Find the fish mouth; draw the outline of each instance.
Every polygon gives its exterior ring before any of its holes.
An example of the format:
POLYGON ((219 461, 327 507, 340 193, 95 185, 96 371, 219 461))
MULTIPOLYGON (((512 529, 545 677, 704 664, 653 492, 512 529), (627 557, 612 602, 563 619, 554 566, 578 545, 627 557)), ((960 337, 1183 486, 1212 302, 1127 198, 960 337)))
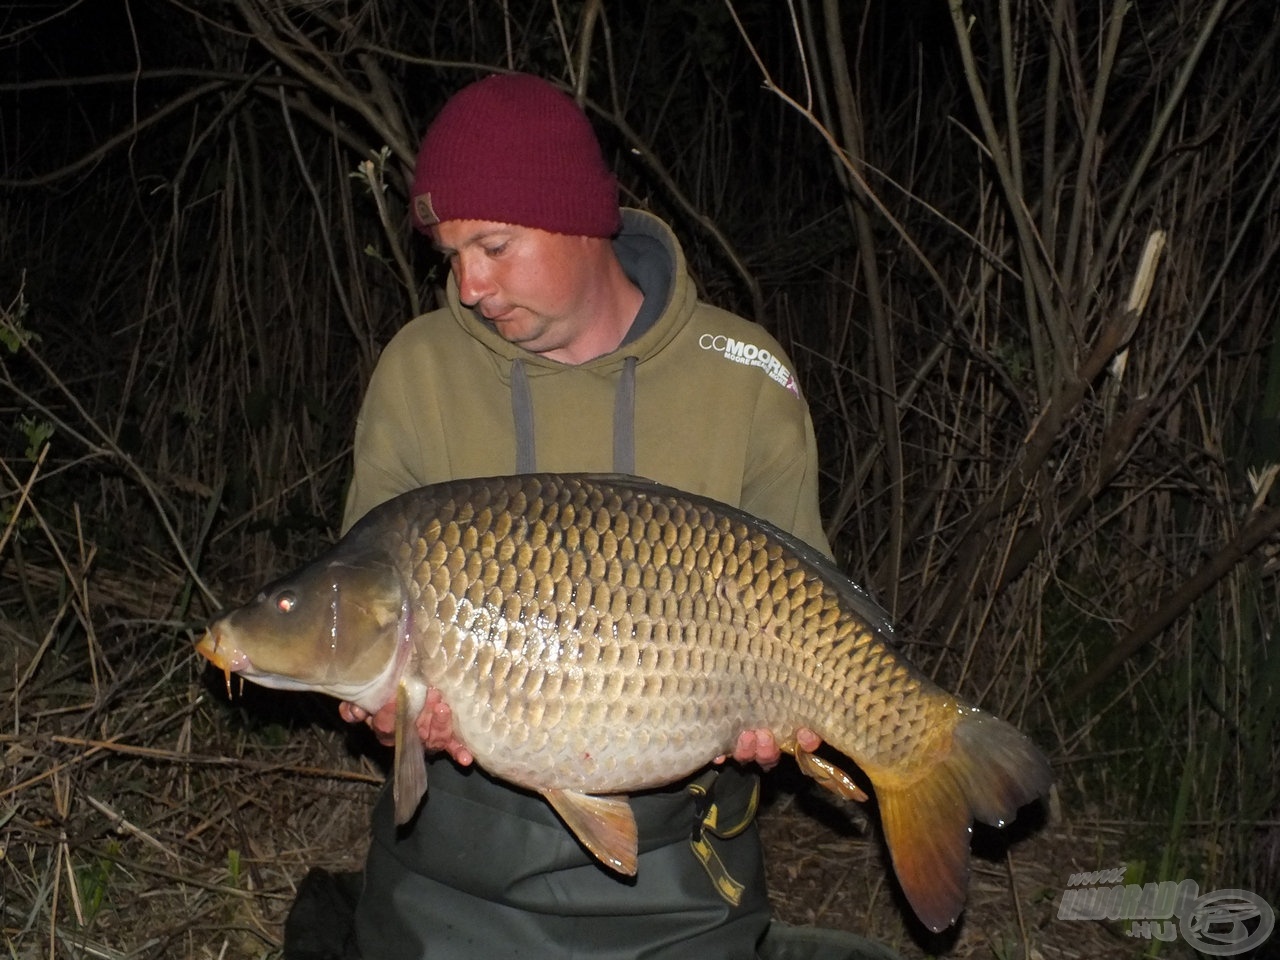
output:
POLYGON ((252 664, 247 654, 212 630, 208 630, 195 647, 197 653, 203 656, 224 673, 228 696, 231 697, 231 673, 241 673, 252 670, 252 664))

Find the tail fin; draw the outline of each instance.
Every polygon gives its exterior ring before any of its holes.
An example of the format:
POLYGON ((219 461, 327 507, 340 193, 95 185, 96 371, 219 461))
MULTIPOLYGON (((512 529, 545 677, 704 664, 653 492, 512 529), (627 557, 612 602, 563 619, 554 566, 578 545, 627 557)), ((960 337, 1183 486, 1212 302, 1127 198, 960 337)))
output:
POLYGON ((1031 741, 1010 724, 972 708, 964 708, 951 734, 951 744, 938 748, 941 755, 930 769, 908 780, 888 767, 870 775, 875 789, 886 841, 899 882, 910 904, 925 925, 936 933, 953 924, 963 908, 968 884, 971 826, 974 819, 999 827, 1015 817, 1019 807, 1046 793, 1053 779, 1046 759, 1031 741))

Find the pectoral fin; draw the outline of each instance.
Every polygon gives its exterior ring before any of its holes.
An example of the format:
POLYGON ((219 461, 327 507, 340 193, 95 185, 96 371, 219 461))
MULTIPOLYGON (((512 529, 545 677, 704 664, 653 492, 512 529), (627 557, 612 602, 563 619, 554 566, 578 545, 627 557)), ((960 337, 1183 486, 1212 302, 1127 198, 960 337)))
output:
POLYGON ((416 721, 425 701, 426 689, 424 685, 402 679, 397 689, 396 706, 393 794, 396 825, 406 823, 413 815, 426 791, 427 779, 424 748, 417 732, 416 721))
POLYGON ((635 876, 638 844, 636 821, 629 802, 625 797, 610 797, 590 795, 563 789, 544 790, 542 794, 578 839, 597 859, 622 874, 635 876))
POLYGON ((812 778, 828 790, 844 799, 863 802, 869 799, 867 795, 848 774, 825 759, 802 749, 794 739, 781 743, 780 748, 783 752, 792 754, 801 772, 812 778))

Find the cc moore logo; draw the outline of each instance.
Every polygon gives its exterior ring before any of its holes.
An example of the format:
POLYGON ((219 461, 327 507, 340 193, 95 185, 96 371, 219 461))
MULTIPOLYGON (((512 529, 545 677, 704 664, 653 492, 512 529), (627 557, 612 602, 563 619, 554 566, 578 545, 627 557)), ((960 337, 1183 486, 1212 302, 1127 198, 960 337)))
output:
POLYGON ((733 362, 759 368, 774 381, 784 387, 795 396, 799 396, 798 387, 791 372, 769 349, 724 335, 705 333, 700 336, 698 343, 701 349, 715 352, 733 362))

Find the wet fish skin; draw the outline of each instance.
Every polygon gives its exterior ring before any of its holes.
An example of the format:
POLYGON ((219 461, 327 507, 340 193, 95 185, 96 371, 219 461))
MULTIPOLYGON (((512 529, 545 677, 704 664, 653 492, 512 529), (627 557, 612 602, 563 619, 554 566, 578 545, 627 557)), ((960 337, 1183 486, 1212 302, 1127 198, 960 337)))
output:
POLYGON ((196 648, 220 668, 243 677, 272 688, 323 692, 376 709, 390 700, 396 690, 395 666, 404 664, 405 646, 406 598, 400 576, 393 566, 377 559, 336 556, 328 563, 313 563, 265 587, 252 601, 213 621, 196 648), (244 648, 234 646, 231 637, 245 639, 244 648), (388 651, 401 655, 388 657, 388 651))
POLYGON ((936 930, 952 924, 965 900, 972 819, 1001 825, 1050 787, 1051 774, 1043 756, 1017 729, 941 690, 894 651, 892 628, 879 608, 828 559, 783 532, 728 506, 633 478, 574 475, 534 475, 458 481, 415 490, 375 509, 326 555, 263 591, 255 601, 215 621, 196 648, 217 665, 268 686, 324 691, 375 711, 394 696, 397 701, 397 816, 407 820, 425 789, 425 766, 412 727, 429 685, 438 687, 452 710, 455 733, 487 771, 544 795, 589 849, 616 870, 634 871, 635 827, 625 800, 610 796, 674 782, 732 748, 741 730, 766 727, 795 753, 802 769, 848 797, 859 791, 846 774, 794 747, 795 731, 806 726, 860 766, 874 787, 888 846, 902 888, 925 924, 936 930))

